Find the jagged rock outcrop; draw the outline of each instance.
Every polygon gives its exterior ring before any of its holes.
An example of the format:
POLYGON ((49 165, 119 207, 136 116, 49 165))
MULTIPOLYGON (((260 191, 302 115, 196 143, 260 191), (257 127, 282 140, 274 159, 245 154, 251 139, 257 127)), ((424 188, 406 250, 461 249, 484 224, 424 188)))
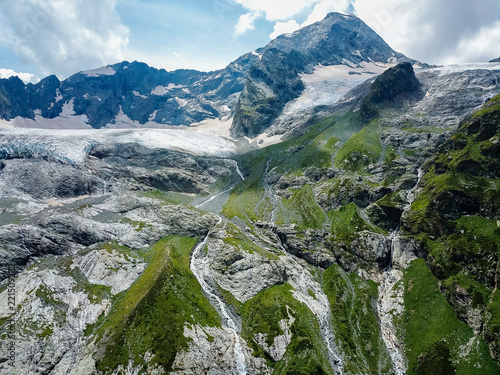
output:
POLYGON ((303 55, 293 50, 287 54, 274 49, 267 49, 262 55, 260 60, 250 70, 247 82, 236 107, 231 133, 233 137, 247 136, 252 138, 258 135, 268 128, 279 115, 287 103, 300 95, 304 87, 299 75, 306 68, 306 61, 303 55))
POLYGON ((373 82, 367 95, 363 101, 360 110, 362 119, 367 122, 378 116, 380 108, 389 104, 394 107, 397 101, 401 101, 407 99, 421 99, 423 95, 420 89, 421 85, 416 77, 410 62, 405 62, 387 70, 373 82))
MULTIPOLYGON (((237 156, 234 142, 181 131, 82 131, 74 133, 9 129, 0 130, 0 372, 7 374, 30 373, 51 374, 274 374, 405 374, 436 373, 497 374, 499 369, 500 239, 498 176, 500 103, 496 68, 444 67, 413 70, 404 63, 351 91, 333 108, 327 105, 285 142, 237 156), (15 330, 16 368, 9 364, 10 348, 4 342, 15 330), (362 109, 369 106, 377 112, 368 124, 362 109), (18 272, 12 281, 12 266, 18 272)), ((324 21, 271 43, 270 47, 242 57, 223 71, 208 73, 151 71, 145 65, 124 63, 75 75, 66 83, 49 76, 39 88, 55 99, 37 102, 48 110, 32 112, 36 116, 87 112, 96 121, 104 101, 111 111, 103 117, 124 123, 126 114, 143 121, 151 110, 171 122, 231 112, 224 105, 236 103, 239 89, 249 111, 257 101, 273 98, 278 109, 300 93, 301 74, 316 64, 364 64, 365 59, 402 59, 353 16, 331 15, 324 21), (74 85, 69 98, 60 89, 71 81, 74 85), (107 91, 111 86, 123 95, 119 101, 107 91), (145 111, 131 107, 143 102, 145 111), (82 90, 91 86, 95 96, 82 90)), ((263 104, 256 112, 260 121, 247 123, 246 134, 257 135, 260 122, 271 123, 280 110, 263 104)), ((25 95, 32 95, 33 86, 27 86, 25 95)))

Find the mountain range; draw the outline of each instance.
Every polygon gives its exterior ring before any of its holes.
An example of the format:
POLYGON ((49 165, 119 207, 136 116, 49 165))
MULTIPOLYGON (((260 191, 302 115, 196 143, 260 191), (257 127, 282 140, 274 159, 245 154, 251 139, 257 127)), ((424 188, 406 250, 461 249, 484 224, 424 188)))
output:
POLYGON ((206 73, 188 70, 169 72, 152 68, 143 63, 125 62, 78 73, 61 82, 56 76, 48 76, 35 85, 30 83, 26 85, 17 77, 0 81, 0 118, 11 120, 17 117, 36 120, 32 125, 52 123, 52 127, 68 125, 68 118, 74 117, 70 127, 84 128, 160 126, 187 126, 211 119, 233 118, 230 133, 235 137, 244 136, 255 137, 268 129, 282 112, 287 103, 299 97, 305 88, 299 74, 312 73, 317 65, 343 65, 351 68, 353 75, 362 63, 392 63, 409 60, 401 54, 394 51, 372 30, 355 16, 332 13, 323 22, 311 25, 291 35, 282 35, 264 47, 240 57, 222 70, 206 73))
POLYGON ((17 77, 0 80, 0 350, 1 374, 443 374, 500 374, 500 63, 430 66, 393 51, 375 32, 354 15, 331 13, 324 20, 273 40, 265 47, 242 56, 222 70, 206 73, 188 70, 165 72, 138 62, 125 62, 78 73, 61 82, 54 75, 27 86, 17 77))

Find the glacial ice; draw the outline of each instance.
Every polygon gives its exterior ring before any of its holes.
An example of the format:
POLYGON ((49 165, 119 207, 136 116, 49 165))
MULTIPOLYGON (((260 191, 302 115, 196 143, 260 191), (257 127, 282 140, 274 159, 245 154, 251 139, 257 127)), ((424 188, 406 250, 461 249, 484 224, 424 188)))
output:
POLYGON ((91 149, 99 144, 112 143, 118 144, 137 143, 147 148, 173 150, 207 156, 227 157, 236 153, 237 149, 236 143, 222 137, 183 130, 171 129, 134 129, 116 130, 112 129, 90 130, 71 130, 33 129, 11 128, 0 128, 0 154, 2 158, 33 157, 48 158, 79 165, 83 163, 91 149))

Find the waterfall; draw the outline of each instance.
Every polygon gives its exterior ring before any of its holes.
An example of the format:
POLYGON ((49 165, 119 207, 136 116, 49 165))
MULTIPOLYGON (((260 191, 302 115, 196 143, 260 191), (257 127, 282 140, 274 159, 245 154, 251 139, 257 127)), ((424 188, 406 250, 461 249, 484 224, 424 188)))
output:
POLYGON ((418 176, 417 181, 413 187, 407 192, 406 197, 406 203, 403 209, 397 228, 392 232, 391 232, 389 237, 391 245, 390 246, 390 262, 388 266, 384 270, 384 272, 388 270, 392 269, 393 263, 394 243, 399 234, 400 228, 402 224, 402 219, 404 215, 411 207, 415 199, 415 191, 419 184, 423 175, 423 171, 420 167, 418 170, 418 176))
POLYGON ((411 207, 415 199, 415 192, 420 182, 423 175, 423 171, 420 167, 418 170, 418 178, 416 184, 406 193, 406 202, 397 228, 389 235, 390 243, 390 263, 383 271, 380 281, 378 309, 381 328, 381 334, 389 353, 395 375, 402 375, 406 374, 407 368, 402 349, 396 334, 396 328, 394 322, 394 314, 401 314, 403 310, 404 300, 404 292, 401 281, 403 277, 403 272, 393 268, 394 247, 396 239, 399 235, 403 216, 411 207))
MULTIPOLYGON (((206 278, 211 278, 208 258, 204 256, 203 251, 209 238, 211 232, 209 232, 201 243, 196 246, 193 252, 190 265, 190 269, 198 281, 204 293, 211 303, 221 315, 223 327, 228 329, 232 334, 234 338, 234 348, 236 367, 239 375, 246 375, 247 372, 245 359, 238 331, 238 327, 236 323, 229 313, 227 306, 223 300, 218 295, 214 287, 207 283, 206 278)), ((222 219, 220 218, 218 223, 216 226, 221 223, 222 219)))
POLYGON ((235 167, 236 171, 240 177, 243 182, 245 179, 241 171, 237 162, 235 160, 235 167))

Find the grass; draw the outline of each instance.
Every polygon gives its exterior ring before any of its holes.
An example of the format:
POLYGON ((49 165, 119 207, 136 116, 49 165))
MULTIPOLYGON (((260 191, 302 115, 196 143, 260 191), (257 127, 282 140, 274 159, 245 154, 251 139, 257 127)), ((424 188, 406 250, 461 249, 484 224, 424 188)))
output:
POLYGON ((257 245, 246 236, 240 228, 235 225, 231 223, 226 223, 225 228, 228 236, 224 237, 223 242, 234 247, 239 250, 243 251, 250 254, 258 254, 269 260, 279 260, 278 256, 262 248, 257 245))
POLYGON ((360 216, 358 206, 353 202, 343 206, 336 210, 328 212, 331 219, 331 231, 336 241, 349 244, 355 239, 360 231, 367 230, 377 232, 377 229, 369 224, 360 216))
POLYGON ((377 284, 371 281, 365 281, 355 274, 346 274, 339 265, 332 265, 324 272, 322 284, 329 301, 332 313, 332 324, 336 333, 337 343, 345 354, 345 371, 355 374, 368 373, 372 374, 379 373, 378 368, 381 364, 383 373, 389 373, 391 369, 390 360, 381 336, 374 304, 378 297, 377 284))
POLYGON ((289 224, 294 223, 298 225, 298 229, 317 228, 321 228, 326 218, 324 213, 320 206, 316 202, 314 194, 312 190, 311 185, 307 184, 304 187, 293 192, 292 196, 288 199, 282 199, 283 207, 277 215, 277 224, 289 224))
POLYGON ((158 199, 170 204, 179 205, 181 204, 188 205, 193 201, 194 197, 190 195, 176 192, 168 191, 164 191, 156 189, 154 190, 143 192, 138 193, 139 196, 142 196, 155 199, 158 199))
POLYGON ((185 324, 196 324, 212 326, 220 326, 220 320, 217 313, 204 296, 200 286, 189 268, 189 253, 198 240, 192 238, 166 237, 157 243, 150 251, 150 263, 142 275, 127 291, 122 293, 113 304, 111 313, 97 332, 97 336, 100 340, 103 355, 97 360, 97 368, 104 373, 109 373, 121 365, 127 366, 130 359, 137 365, 144 365, 144 356, 147 351, 154 355, 150 363, 160 365, 166 372, 170 371, 177 352, 188 347, 188 340, 182 335, 185 324))
POLYGON ((450 368, 458 374, 498 374, 499 368, 489 355, 488 349, 481 337, 476 337, 469 353, 464 353, 467 344, 474 336, 471 328, 457 318, 453 310, 439 290, 437 279, 431 273, 423 259, 418 259, 413 261, 405 272, 404 279, 404 292, 405 312, 399 322, 404 339, 405 351, 408 360, 409 368, 408 374, 421 374, 425 373, 440 374, 449 374, 450 368))
POLYGON ((246 155, 244 159, 240 160, 243 169, 249 172, 249 177, 237 184, 231 193, 227 203, 223 208, 222 213, 230 219, 237 217, 243 220, 248 224, 259 219, 259 211, 255 208, 259 206, 264 194, 264 188, 261 179, 265 172, 268 155, 268 149, 263 149, 246 155))
POLYGON ((364 174, 364 168, 370 164, 374 163, 379 160, 382 152, 382 145, 380 141, 380 136, 382 129, 378 123, 378 121, 372 121, 369 125, 358 132, 348 139, 339 151, 335 158, 335 164, 339 167, 351 171, 357 171, 364 174))
POLYGON ((258 355, 267 359, 270 366, 274 369, 273 374, 325 374, 332 373, 326 357, 326 347, 322 340, 317 321, 308 307, 294 299, 291 293, 293 289, 290 285, 286 284, 277 285, 262 291, 244 304, 241 311, 242 321, 242 335, 254 351, 254 355, 258 355), (296 319, 290 328, 292 337, 283 358, 275 363, 254 340, 254 336, 259 333, 267 334, 267 345, 272 345, 275 337, 284 333, 278 324, 283 319, 289 319, 289 313, 296 319))

